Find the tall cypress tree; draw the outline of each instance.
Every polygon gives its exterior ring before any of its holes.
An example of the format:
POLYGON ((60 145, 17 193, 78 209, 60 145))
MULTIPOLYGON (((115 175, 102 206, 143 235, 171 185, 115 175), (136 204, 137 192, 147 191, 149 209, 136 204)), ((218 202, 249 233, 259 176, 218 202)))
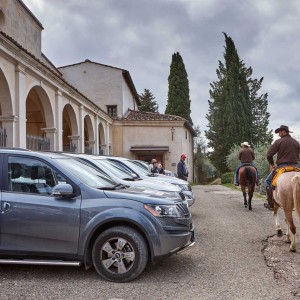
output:
POLYGON ((258 138, 262 141, 268 141, 270 137, 270 132, 267 132, 269 114, 267 112, 267 94, 257 97, 257 93, 261 86, 262 79, 258 81, 251 78, 252 72, 252 68, 246 68, 244 62, 240 60, 236 49, 233 40, 224 33, 226 46, 224 55, 225 63, 219 62, 219 68, 217 72, 218 81, 212 83, 210 92, 209 109, 208 113, 206 117, 208 121, 208 129, 206 132, 206 136, 209 141, 207 145, 213 149, 210 158, 219 171, 224 172, 228 170, 225 162, 225 158, 234 144, 239 144, 244 141, 250 142, 251 144, 256 143, 258 138))
POLYGON ((170 68, 170 73, 168 79, 169 86, 168 95, 168 99, 166 108, 165 113, 182 117, 189 121, 192 126, 193 123, 190 114, 191 114, 190 103, 191 103, 189 95, 189 84, 188 77, 183 60, 179 52, 172 54, 172 60, 170 68))
POLYGON ((141 103, 142 104, 138 107, 140 111, 157 113, 158 111, 158 105, 153 95, 150 91, 149 89, 144 89, 144 93, 143 93, 140 95, 139 96, 141 103))

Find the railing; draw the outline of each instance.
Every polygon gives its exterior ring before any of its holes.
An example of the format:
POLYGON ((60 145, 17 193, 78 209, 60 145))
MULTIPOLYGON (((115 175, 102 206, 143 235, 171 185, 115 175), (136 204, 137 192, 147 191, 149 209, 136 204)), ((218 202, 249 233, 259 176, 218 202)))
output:
POLYGON ((0 147, 6 147, 6 142, 7 138, 6 129, 4 128, 0 128, 0 147))
POLYGON ((33 150, 36 151, 46 151, 50 150, 50 139, 41 137, 28 135, 26 138, 27 149, 33 150))
POLYGON ((71 144, 67 144, 63 146, 63 152, 76 153, 76 148, 75 144, 69 143, 71 144))

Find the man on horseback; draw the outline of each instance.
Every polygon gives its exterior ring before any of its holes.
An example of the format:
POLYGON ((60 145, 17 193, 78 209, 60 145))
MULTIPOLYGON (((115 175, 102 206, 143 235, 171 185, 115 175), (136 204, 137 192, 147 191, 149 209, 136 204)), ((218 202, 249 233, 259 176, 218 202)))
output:
MULTIPOLYGON (((249 165, 253 166, 256 170, 257 174, 258 175, 258 173, 253 161, 255 159, 255 155, 253 150, 251 148, 249 143, 248 142, 244 142, 240 144, 242 148, 239 152, 239 156, 238 157, 241 162, 241 164, 236 168, 234 178, 234 185, 237 186, 239 185, 239 178, 238 180, 239 169, 246 164, 249 165)), ((258 186, 258 176, 257 177, 256 183, 258 186)))
POLYGON ((267 155, 267 159, 270 165, 270 170, 271 172, 266 179, 266 186, 267 198, 268 204, 265 204, 265 207, 272 209, 274 208, 274 204, 273 193, 271 185, 273 174, 276 168, 287 166, 291 166, 298 167, 298 164, 300 148, 299 142, 290 136, 290 132, 288 126, 282 125, 274 131, 281 137, 272 144, 268 150, 267 155), (277 153, 277 160, 275 166, 273 156, 277 153))

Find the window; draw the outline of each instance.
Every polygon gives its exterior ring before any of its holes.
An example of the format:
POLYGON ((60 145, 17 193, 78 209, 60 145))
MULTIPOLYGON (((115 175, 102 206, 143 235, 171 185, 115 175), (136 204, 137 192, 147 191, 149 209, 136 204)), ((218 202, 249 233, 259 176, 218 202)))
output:
POLYGON ((117 117, 117 105, 113 105, 115 106, 107 106, 107 112, 109 116, 113 118, 116 117, 117 117))
POLYGON ((8 162, 8 190, 13 192, 30 193, 42 194, 47 195, 51 195, 52 189, 56 184, 61 183, 66 183, 66 179, 60 174, 43 162, 35 159, 22 157, 9 157, 8 162))

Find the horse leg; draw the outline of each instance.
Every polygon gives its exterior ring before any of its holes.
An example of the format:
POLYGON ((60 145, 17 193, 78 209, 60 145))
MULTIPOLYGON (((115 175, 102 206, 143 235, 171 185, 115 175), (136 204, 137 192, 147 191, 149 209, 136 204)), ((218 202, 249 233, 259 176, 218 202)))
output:
POLYGON ((279 236, 279 237, 283 235, 280 223, 279 224, 278 212, 279 206, 275 201, 274 205, 274 209, 273 214, 275 222, 275 227, 277 232, 277 236, 279 236))
POLYGON ((250 193, 249 196, 248 202, 248 206, 249 210, 252 210, 252 201, 253 193, 250 193))
POLYGON ((241 186, 242 194, 243 192, 244 202, 244 206, 247 207, 247 197, 246 190, 244 186, 241 186))
POLYGON ((287 226, 288 224, 287 229, 288 227, 287 232, 286 240, 287 242, 289 241, 291 242, 290 249, 291 252, 296 252, 296 228, 294 224, 292 214, 292 210, 289 209, 286 213, 285 211, 287 226))

